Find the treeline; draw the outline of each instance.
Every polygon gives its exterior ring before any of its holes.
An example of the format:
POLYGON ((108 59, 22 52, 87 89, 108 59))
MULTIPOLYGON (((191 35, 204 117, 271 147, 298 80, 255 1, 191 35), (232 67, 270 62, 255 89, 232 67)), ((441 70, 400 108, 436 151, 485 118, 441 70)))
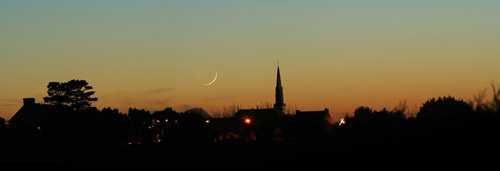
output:
MULTIPOLYGON (((101 110, 94 108, 88 108, 84 110, 77 110, 65 107, 49 105, 40 105, 47 116, 46 122, 41 126, 36 128, 16 129, 9 129, 9 136, 3 135, 3 138, 12 139, 19 142, 44 141, 52 143, 69 144, 122 146, 152 144, 205 144, 214 143, 218 136, 238 133, 238 130, 231 130, 230 122, 235 122, 232 117, 222 118, 211 118, 206 111, 200 108, 196 108, 182 112, 176 112, 170 108, 160 111, 151 112, 143 109, 130 108, 127 114, 121 113, 117 109, 105 108, 101 110)), ((398 143, 433 137, 468 139, 473 136, 479 141, 483 138, 500 133, 500 108, 491 108, 496 105, 479 105, 470 103, 450 97, 440 97, 427 100, 414 117, 406 117, 404 108, 374 110, 366 106, 355 108, 354 115, 343 118, 344 123, 334 123, 328 130, 315 135, 323 137, 317 140, 332 142, 367 143, 398 143), (478 108, 473 106, 483 106, 478 108)), ((292 130, 293 124, 287 124, 288 120, 293 119, 291 114, 283 117, 283 124, 280 131, 292 130)), ((298 139, 296 137, 284 137, 290 143, 298 139)))
POLYGON ((428 146, 437 143, 467 147, 487 144, 492 145, 499 142, 496 137, 500 131, 500 92, 492 83, 493 95, 492 100, 488 101, 484 100, 485 94, 485 90, 474 96, 474 100, 466 101, 449 96, 445 97, 432 98, 426 101, 420 108, 416 116, 412 116, 408 117, 405 115, 406 105, 402 104, 392 110, 383 109, 377 111, 365 106, 359 107, 354 111, 354 116, 346 116, 343 122, 334 126, 332 136, 338 140, 350 143, 371 144, 399 144, 403 143, 424 145, 428 146))
POLYGON ((169 143, 205 143, 208 139, 208 131, 207 124, 211 121, 206 111, 200 108, 194 108, 180 113, 168 108, 162 111, 149 112, 143 109, 130 108, 127 114, 121 113, 117 109, 105 108, 101 110, 91 107, 84 110, 76 110, 69 107, 39 104, 46 117, 39 127, 21 127, 13 128, 3 131, 2 139, 16 143, 46 143, 64 145, 105 146, 113 146, 118 147, 130 145, 169 143))

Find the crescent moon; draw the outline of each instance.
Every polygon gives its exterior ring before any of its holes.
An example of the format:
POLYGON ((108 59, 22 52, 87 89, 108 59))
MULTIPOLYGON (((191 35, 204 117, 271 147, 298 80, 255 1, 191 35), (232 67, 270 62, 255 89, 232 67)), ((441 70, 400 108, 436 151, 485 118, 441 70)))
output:
POLYGON ((204 84, 201 85, 209 86, 214 83, 217 79, 217 72, 215 72, 215 77, 211 82, 204 84))

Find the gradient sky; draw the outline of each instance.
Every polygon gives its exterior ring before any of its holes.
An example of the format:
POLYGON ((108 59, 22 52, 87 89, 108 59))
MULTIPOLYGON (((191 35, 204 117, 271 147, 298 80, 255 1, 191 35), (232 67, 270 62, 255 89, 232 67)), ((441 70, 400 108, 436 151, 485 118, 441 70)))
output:
POLYGON ((369 106, 375 109, 392 108, 401 100, 407 100, 411 111, 415 112, 428 98, 449 95, 467 100, 494 81, 500 82, 500 0, 394 0, 268 1, 209 0, 107 1, 97 0, 73 1, 69 0, 15 1, 0 0, 0 116, 9 120, 22 105, 22 98, 35 97, 37 102, 42 102, 47 90, 46 86, 51 81, 65 82, 74 79, 85 79, 93 86, 99 101, 93 104, 99 108, 110 106, 126 113, 129 107, 145 108, 149 110, 160 110, 169 106, 180 112, 192 107, 201 107, 210 112, 235 104, 245 107, 255 106, 265 102, 274 103, 274 96, 277 61, 279 60, 285 100, 288 106, 295 106, 302 110, 322 110, 327 107, 336 121, 346 113, 352 113, 357 106, 369 106), (218 80, 209 87, 200 85, 210 82, 214 76, 218 71, 218 80))

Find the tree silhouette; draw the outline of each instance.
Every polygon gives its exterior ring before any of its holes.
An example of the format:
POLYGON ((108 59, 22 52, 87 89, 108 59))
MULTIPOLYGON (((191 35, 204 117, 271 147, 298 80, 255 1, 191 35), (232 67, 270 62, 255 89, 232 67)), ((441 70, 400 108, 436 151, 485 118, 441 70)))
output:
POLYGON ((356 108, 354 112, 354 117, 366 117, 373 113, 372 109, 368 107, 363 106, 359 106, 361 107, 356 108))
POLYGON ((242 108, 240 105, 239 105, 234 104, 227 107, 223 107, 222 110, 217 110, 212 113, 212 117, 217 118, 229 118, 234 116, 238 110, 242 108))
POLYGON ((486 94, 487 88, 477 93, 477 95, 474 95, 472 100, 469 101, 469 104, 473 107, 476 112, 483 114, 489 114, 500 113, 500 88, 499 90, 493 81, 490 85, 492 89, 493 93, 492 94, 493 96, 491 101, 485 101, 486 94))
POLYGON ((473 112, 471 105, 467 103, 462 100, 457 100, 453 97, 449 96, 450 97, 445 97, 433 98, 425 102, 417 115, 418 120, 425 125, 433 127, 448 127, 450 128, 463 127, 467 118, 472 116, 473 112))
POLYGON ((492 107, 491 107, 493 111, 499 113, 500 111, 500 89, 497 90, 497 89, 494 82, 493 82, 489 85, 491 85, 493 92, 493 98, 491 104, 492 107))
POLYGON ((44 101, 50 105, 61 106, 67 106, 73 109, 78 110, 83 110, 89 108, 91 105, 91 103, 99 99, 91 96, 96 92, 94 91, 89 91, 93 89, 93 86, 89 86, 86 80, 74 80, 74 79, 67 82, 50 82, 47 87, 48 89, 47 94, 48 92, 48 97, 44 97, 44 101))

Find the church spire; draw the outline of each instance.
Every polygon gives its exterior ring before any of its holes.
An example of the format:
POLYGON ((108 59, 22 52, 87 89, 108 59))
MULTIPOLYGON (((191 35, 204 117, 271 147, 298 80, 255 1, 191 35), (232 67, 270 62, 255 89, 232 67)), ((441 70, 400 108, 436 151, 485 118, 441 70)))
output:
POLYGON ((279 67, 278 65, 277 74, 277 78, 276 87, 282 87, 281 82, 281 80, 279 67))
POLYGON ((284 114, 285 104, 284 105, 283 90, 283 86, 282 88, 280 73, 279 67, 278 65, 277 76, 276 88, 275 97, 275 101, 274 108, 280 112, 282 114, 284 114))

